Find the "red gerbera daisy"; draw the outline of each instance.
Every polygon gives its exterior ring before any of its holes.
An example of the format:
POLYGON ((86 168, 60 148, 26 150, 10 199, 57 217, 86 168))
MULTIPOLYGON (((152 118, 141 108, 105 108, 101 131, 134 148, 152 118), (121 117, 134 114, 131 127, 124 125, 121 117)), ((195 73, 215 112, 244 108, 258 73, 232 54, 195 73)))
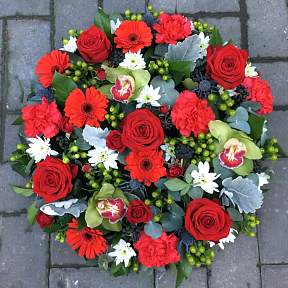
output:
POLYGON ((127 166, 124 168, 129 171, 132 179, 135 179, 141 182, 144 182, 145 185, 150 186, 152 182, 157 182, 162 176, 166 176, 166 170, 163 166, 163 162, 162 151, 147 151, 131 152, 126 159, 127 166))
POLYGON ((93 259, 107 251, 107 243, 106 239, 102 236, 103 232, 96 229, 92 229, 87 227, 80 230, 78 230, 78 222, 76 219, 72 219, 72 220, 68 225, 68 229, 66 233, 66 241, 69 246, 74 250, 78 250, 78 255, 85 258, 89 259, 93 259))
POLYGON ((68 96, 65 105, 64 111, 66 116, 69 117, 71 123, 77 127, 81 128, 85 124, 93 126, 99 127, 99 121, 104 121, 106 113, 107 113, 105 109, 107 108, 108 102, 105 96, 99 91, 95 87, 87 88, 85 94, 78 88, 73 90, 68 96))
POLYGON ((50 86, 52 82, 55 70, 56 72, 62 73, 67 69, 68 69, 70 65, 70 61, 69 57, 67 53, 63 53, 57 50, 54 50, 50 53, 48 53, 43 56, 37 63, 35 68, 35 72, 39 79, 39 82, 46 88, 50 86))
POLYGON ((122 48, 124 53, 129 51, 134 53, 146 46, 150 46, 152 41, 152 35, 151 30, 147 24, 143 21, 135 21, 125 20, 116 31, 114 40, 117 48, 122 48))

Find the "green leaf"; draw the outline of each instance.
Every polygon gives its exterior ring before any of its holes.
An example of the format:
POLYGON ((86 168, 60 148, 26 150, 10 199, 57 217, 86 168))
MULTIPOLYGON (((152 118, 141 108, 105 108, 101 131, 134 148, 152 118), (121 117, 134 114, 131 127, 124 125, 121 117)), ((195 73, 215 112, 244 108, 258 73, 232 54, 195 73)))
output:
POLYGON ((166 44, 159 44, 155 46, 154 54, 163 58, 168 51, 168 45, 166 44))
POLYGON ((184 279, 188 278, 190 275, 192 271, 192 267, 191 266, 188 262, 186 258, 187 257, 182 257, 181 261, 177 266, 177 271, 176 284, 176 288, 178 288, 180 286, 184 279))
POLYGON ((149 236, 154 239, 155 239, 159 238, 162 234, 163 228, 162 230, 162 226, 158 223, 152 222, 154 221, 149 221, 149 222, 145 224, 144 229, 145 234, 149 236))
POLYGON ((198 170, 198 167, 194 164, 190 164, 186 170, 184 176, 185 181, 190 184, 191 183, 193 179, 191 175, 192 171, 194 170, 198 170))
POLYGON ((183 222, 183 217, 178 216, 178 215, 167 212, 164 212, 161 217, 161 221, 163 228, 166 232, 170 232, 179 230, 182 226, 183 222))
POLYGON ((52 89, 53 87, 55 91, 54 93, 57 104, 63 105, 65 102, 68 96, 71 91, 77 88, 77 86, 75 82, 71 79, 61 74, 56 71, 54 74, 54 76, 52 84, 52 89))
POLYGON ((122 226, 121 222, 114 223, 110 223, 108 219, 103 219, 102 226, 105 229, 109 231, 120 232, 122 230, 122 226))
POLYGON ((26 175, 30 175, 30 173, 31 173, 34 162, 34 159, 31 159, 28 163, 26 167, 25 168, 25 173, 26 175))
POLYGON ((233 171, 237 174, 242 176, 246 176, 250 174, 252 172, 253 168, 253 161, 249 159, 245 159, 243 164, 239 167, 238 168, 234 168, 233 171))
POLYGON ((266 118, 262 116, 258 115, 257 115, 250 113, 249 116, 248 122, 251 128, 251 132, 250 134, 252 138, 256 141, 258 141, 261 137, 264 125, 266 118))
POLYGON ((223 44, 223 40, 219 30, 214 26, 211 34, 209 44, 212 46, 222 45, 223 44))
POLYGON ((176 72, 180 72, 182 76, 182 80, 185 76, 186 78, 190 77, 191 67, 193 64, 193 62, 189 61, 169 61, 169 73, 170 71, 173 75, 175 71, 176 72))
POLYGON ((87 142, 81 137, 82 138, 78 138, 75 143, 75 145, 76 145, 82 150, 86 151, 90 149, 91 147, 91 145, 87 142))
POLYGON ((102 187, 99 192, 98 192, 94 198, 95 200, 98 199, 104 199, 111 198, 113 195, 115 191, 115 187, 111 184, 107 183, 104 183, 102 186, 102 187))
POLYGON ((111 89, 113 85, 114 84, 106 84, 108 85, 104 85, 96 89, 98 90, 103 94, 109 99, 112 99, 111 90, 111 89))
POLYGON ((164 184, 168 189, 168 190, 173 191, 179 191, 187 187, 188 185, 189 187, 189 184, 182 180, 177 178, 175 178, 167 180, 164 184))
POLYGON ((95 205, 94 201, 90 201, 91 198, 90 198, 88 203, 88 208, 87 209, 85 213, 85 220, 87 224, 88 227, 93 228, 97 227, 102 224, 103 219, 97 210, 95 206, 95 205), (93 202, 91 203, 89 203, 89 202, 93 202))
POLYGON ((180 195, 183 196, 187 194, 190 188, 190 185, 187 186, 180 191, 180 195))
POLYGON ((243 221, 243 217, 242 214, 236 209, 231 207, 227 209, 227 213, 228 212, 230 216, 233 221, 238 222, 243 221))
POLYGON ((12 190, 16 193, 20 195, 25 197, 29 197, 29 196, 33 195, 34 192, 33 191, 31 188, 27 188, 16 186, 12 186, 12 190))
POLYGON ((111 32, 111 28, 109 16, 105 13, 104 12, 102 9, 98 9, 98 10, 95 16, 94 20, 94 24, 99 28, 104 31, 106 35, 110 40, 112 39, 111 32))
POLYGON ((203 191, 200 187, 196 186, 198 187, 191 187, 188 192, 188 195, 193 199, 203 198, 202 197, 204 192, 203 191))
POLYGON ((186 78, 183 82, 184 87, 189 90, 192 90, 196 88, 197 86, 198 88, 198 83, 193 81, 191 78, 186 78))
POLYGON ((12 124, 13 125, 22 125, 24 122, 21 115, 19 115, 12 124))
POLYGON ((35 219, 38 213, 39 209, 36 205, 36 204, 34 201, 29 207, 27 210, 27 219, 29 224, 32 225, 35 223, 35 219))
POLYGON ((226 123, 222 121, 218 120, 214 120, 216 121, 210 121, 209 124, 208 123, 210 133, 216 138, 217 138, 220 143, 223 144, 230 138, 233 131, 230 126, 226 123))
POLYGON ((213 162, 214 171, 215 173, 220 174, 220 178, 223 179, 230 177, 234 177, 235 175, 235 174, 232 169, 228 169, 224 167, 220 164, 220 161, 218 157, 217 157, 213 159, 212 164, 213 162))

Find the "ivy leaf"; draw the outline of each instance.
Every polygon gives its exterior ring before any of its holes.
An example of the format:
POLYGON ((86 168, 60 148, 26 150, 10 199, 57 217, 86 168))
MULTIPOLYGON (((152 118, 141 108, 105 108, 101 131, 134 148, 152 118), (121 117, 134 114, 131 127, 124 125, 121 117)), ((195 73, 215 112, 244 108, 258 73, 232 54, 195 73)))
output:
POLYGON ((243 217, 241 213, 237 210, 234 208, 231 207, 227 209, 227 211, 229 214, 232 220, 236 222, 240 222, 243 221, 243 217))
POLYGON ((210 45, 216 47, 214 46, 221 45, 223 44, 223 40, 219 30, 214 26, 212 31, 209 43, 210 45))
POLYGON ((146 225, 145 223, 144 230, 145 234, 146 234, 152 238, 155 239, 159 238, 162 234, 163 228, 162 230, 162 226, 158 223, 152 222, 154 221, 149 221, 146 225))
POLYGON ((104 32, 109 39, 111 40, 112 36, 111 35, 111 28, 109 16, 105 13, 104 12, 102 9, 98 9, 98 10, 95 16, 94 20, 94 24, 99 28, 104 31, 104 32))
POLYGON ((188 195, 193 199, 203 198, 202 197, 204 192, 201 188, 197 186, 198 187, 191 187, 188 192, 188 195))
POLYGON ((173 191, 179 191, 187 187, 188 185, 189 187, 189 184, 182 180, 178 178, 175 178, 167 180, 164 184, 168 189, 168 190, 173 191))
POLYGON ((31 188, 27 188, 16 186, 12 186, 12 190, 16 193, 20 195, 25 197, 29 197, 29 196, 33 195, 34 192, 33 191, 31 188))
POLYGON ((29 207, 27 210, 27 219, 29 224, 32 225, 35 223, 35 219, 39 211, 39 208, 37 207, 35 202, 33 202, 29 207))
POLYGON ((221 184, 225 187, 221 190, 220 197, 223 193, 232 201, 233 205, 237 205, 241 214, 244 210, 245 213, 255 213, 256 209, 258 209, 262 206, 263 200, 263 194, 259 190, 252 180, 239 176, 235 179, 229 178, 223 180, 221 184))

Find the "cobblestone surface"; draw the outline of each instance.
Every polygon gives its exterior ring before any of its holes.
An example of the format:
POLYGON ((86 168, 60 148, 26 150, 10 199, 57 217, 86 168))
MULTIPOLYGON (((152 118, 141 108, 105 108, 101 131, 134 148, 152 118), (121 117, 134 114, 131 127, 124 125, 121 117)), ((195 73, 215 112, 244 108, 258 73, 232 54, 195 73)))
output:
MULTIPOLYGON (((181 0, 73 0, 0 0, 0 71, 1 75, 0 88, 0 162, 0 227, 0 288, 88 288, 97 286, 99 288, 117 287, 154 288, 174 288, 175 277, 172 273, 156 271, 155 275, 144 273, 121 277, 116 279, 94 267, 90 267, 68 247, 60 244, 53 239, 49 240, 36 226, 32 228, 27 226, 24 211, 29 201, 11 192, 10 184, 24 185, 25 181, 14 173, 7 162, 10 153, 18 141, 15 127, 10 126, 21 106, 21 97, 29 92, 31 80, 35 79, 34 66, 39 57, 53 48, 62 47, 61 38, 66 37, 68 28, 84 29, 91 25, 98 5, 109 12, 116 11, 122 12, 128 8, 133 12, 145 11, 145 4, 152 3, 156 10, 177 11, 192 17, 199 17, 210 24, 217 24, 225 40, 231 39, 238 45, 248 47, 253 61, 263 77, 270 82, 275 98, 275 105, 279 111, 275 112, 270 118, 271 135, 277 136, 284 149, 288 152, 287 100, 288 82, 287 78, 288 58, 288 3, 284 0, 199 0, 195 1, 181 0)), ((191 276, 181 287, 186 288, 286 288, 288 267, 287 217, 288 213, 287 190, 288 159, 282 159, 275 166, 269 165, 275 171, 271 192, 265 195, 265 204, 260 214, 261 224, 257 238, 240 237, 234 245, 228 245, 224 252, 218 253, 213 267, 207 273, 206 269, 195 269, 191 276)))

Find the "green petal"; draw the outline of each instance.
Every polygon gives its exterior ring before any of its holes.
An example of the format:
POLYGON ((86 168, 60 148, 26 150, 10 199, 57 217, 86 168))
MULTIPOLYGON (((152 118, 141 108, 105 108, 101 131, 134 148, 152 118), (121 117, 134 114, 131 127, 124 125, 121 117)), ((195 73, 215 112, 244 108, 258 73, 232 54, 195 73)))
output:
POLYGON ((115 191, 115 187, 111 184, 107 183, 104 183, 102 186, 102 187, 99 192, 98 192, 94 198, 95 200, 100 199, 104 199, 111 198, 113 195, 115 191))
POLYGON ((100 215, 95 207, 91 206, 88 205, 88 207, 85 213, 85 220, 87 224, 88 227, 93 228, 97 227, 102 224, 103 219, 100 215))
POLYGON ((118 232, 122 230, 122 225, 120 221, 116 223, 113 224, 108 221, 107 219, 103 219, 102 225, 104 229, 111 231, 113 231, 118 232))
POLYGON ((121 190, 118 188, 116 188, 114 194, 113 193, 113 198, 119 198, 123 199, 123 200, 127 206, 129 203, 129 201, 122 191, 123 190, 121 190))
POLYGON ((219 120, 214 120, 216 121, 210 121, 210 123, 208 124, 210 132, 215 138, 217 138, 220 143, 223 144, 230 138, 233 131, 228 124, 223 122, 219 120))
POLYGON ((262 154, 260 148, 253 142, 247 139, 243 138, 239 139, 246 147, 247 150, 245 154, 245 158, 254 160, 263 158, 262 157, 262 154))
POLYGON ((249 159, 245 159, 243 164, 239 167, 238 168, 234 168, 233 171, 237 174, 241 176, 246 176, 250 174, 252 172, 253 168, 253 161, 249 159))

